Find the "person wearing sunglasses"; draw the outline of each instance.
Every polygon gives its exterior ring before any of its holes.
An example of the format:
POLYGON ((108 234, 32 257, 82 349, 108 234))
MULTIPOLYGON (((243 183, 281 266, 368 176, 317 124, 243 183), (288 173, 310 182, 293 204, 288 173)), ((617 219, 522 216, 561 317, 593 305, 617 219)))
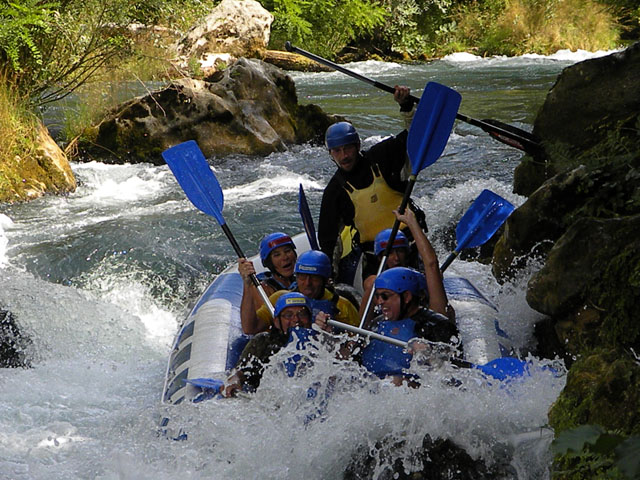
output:
POLYGON ((252 391, 258 388, 266 365, 271 357, 292 341, 307 340, 316 334, 311 329, 312 322, 312 308, 308 298, 297 292, 288 292, 279 297, 275 305, 273 322, 269 330, 256 335, 247 343, 231 376, 226 381, 220 393, 226 397, 234 396, 241 389, 252 391))
MULTIPOLYGON (((449 304, 444 287, 436 253, 413 212, 408 207, 403 214, 399 214, 397 210, 393 211, 397 219, 408 227, 413 237, 419 258, 412 254, 409 248, 409 241, 402 231, 398 231, 385 264, 386 269, 397 267, 412 267, 418 269, 421 262, 426 278, 427 292, 421 298, 428 303, 423 304, 433 311, 447 316, 451 321, 455 321, 455 312, 449 304)), ((381 261, 390 238, 391 228, 381 231, 376 237, 374 244, 374 250, 379 262, 381 261)), ((363 282, 364 293, 359 311, 360 318, 364 315, 367 302, 376 279, 376 275, 370 275, 363 282)), ((373 308, 368 311, 368 319, 373 318, 373 308)))
MULTIPOLYGON (((444 315, 422 306, 422 295, 428 295, 427 281, 422 273, 408 267, 393 267, 381 273, 375 281, 374 303, 380 314, 367 323, 366 328, 380 334, 408 342, 410 339, 420 338, 433 342, 449 344, 453 347, 460 347, 457 326, 444 315)), ((392 377, 393 383, 399 384, 408 379, 404 372, 409 366, 413 354, 401 348, 373 338, 362 351, 360 361, 368 370, 382 378, 392 377)))

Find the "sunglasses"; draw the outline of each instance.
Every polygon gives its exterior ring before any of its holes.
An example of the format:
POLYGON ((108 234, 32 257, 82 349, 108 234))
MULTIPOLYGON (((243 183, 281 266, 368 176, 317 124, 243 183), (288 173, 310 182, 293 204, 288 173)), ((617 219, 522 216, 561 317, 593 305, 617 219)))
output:
POLYGON ((304 309, 297 312, 285 312, 280 315, 280 317, 286 320, 291 320, 295 317, 296 317, 300 320, 304 320, 310 318, 310 316, 309 312, 305 309, 304 309))
POLYGON ((375 292, 374 295, 374 299, 376 299, 380 298, 384 301, 386 301, 394 295, 398 295, 396 293, 382 292, 375 292))

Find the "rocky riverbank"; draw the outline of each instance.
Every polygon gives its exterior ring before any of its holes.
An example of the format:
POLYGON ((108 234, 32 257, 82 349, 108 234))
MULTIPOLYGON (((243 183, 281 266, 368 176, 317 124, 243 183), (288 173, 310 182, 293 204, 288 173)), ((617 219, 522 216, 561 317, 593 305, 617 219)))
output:
MULTIPOLYGON (((534 132, 544 143, 544 154, 537 158, 525 158, 514 174, 514 191, 529 198, 507 221, 505 230, 494 251, 493 270, 497 278, 505 279, 532 258, 537 258, 544 266, 528 281, 527 300, 530 306, 548 317, 538 328, 539 351, 547 356, 560 355, 570 367, 566 387, 550 411, 549 420, 556 434, 586 424, 599 424, 606 430, 628 436, 640 434, 640 326, 637 309, 640 300, 640 43, 622 52, 579 63, 564 70, 551 90, 535 121, 534 132)), ((553 478, 578 478, 573 474, 592 475, 582 460, 563 458, 561 471, 556 472, 553 478)))

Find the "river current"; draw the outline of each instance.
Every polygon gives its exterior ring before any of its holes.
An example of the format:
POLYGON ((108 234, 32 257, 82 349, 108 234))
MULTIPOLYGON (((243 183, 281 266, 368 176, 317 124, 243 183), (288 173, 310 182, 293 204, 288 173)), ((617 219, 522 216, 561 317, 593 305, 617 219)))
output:
MULTIPOLYGON (((307 382, 273 373, 266 376, 255 398, 214 401, 172 407, 160 403, 166 363, 173 337, 193 302, 215 275, 234 261, 234 252, 216 222, 193 208, 165 165, 106 165, 94 162, 71 164, 78 181, 77 191, 67 196, 47 196, 25 204, 0 206, 0 306, 12 311, 24 333, 30 337, 31 369, 0 369, 0 479, 61 479, 340 478, 355 450, 374 450, 382 437, 402 438, 407 453, 420 446, 424 435, 450 439, 489 464, 508 463, 509 478, 548 478, 550 431, 546 426, 546 412, 564 386, 564 377, 541 372, 507 389, 471 378, 463 388, 453 388, 441 380, 450 372, 434 372, 422 389, 389 388, 340 382, 321 421, 308 422, 307 382), (166 414, 189 431, 188 441, 175 441, 158 434, 158 422, 166 414)), ((383 83, 409 85, 418 96, 428 81, 437 81, 460 91, 463 99, 460 112, 477 119, 494 118, 528 130, 551 85, 564 67, 601 53, 560 52, 556 55, 482 59, 461 53, 429 64, 403 65, 379 62, 360 62, 346 66, 383 83)), ((335 169, 323 147, 304 145, 265 158, 235 155, 209 159, 225 194, 224 215, 244 252, 254 254, 261 235, 279 230, 294 234, 303 230, 297 211, 298 184, 304 186, 316 222, 322 190, 335 169)), ((442 261, 448 253, 445 239, 475 197, 487 187, 518 206, 526 199, 512 193, 513 172, 522 153, 491 139, 479 129, 457 122, 443 156, 420 174, 413 196, 426 212, 434 245, 442 261)), ((327 112, 344 115, 354 123, 367 145, 403 128, 393 97, 339 73, 292 73, 301 103, 317 103, 327 112)), ((506 285, 497 285, 487 265, 457 259, 448 271, 468 278, 498 306, 500 323, 524 355, 532 345, 533 323, 540 318, 525 302, 527 274, 506 285)), ((318 358, 314 379, 338 375, 330 362, 318 358)))

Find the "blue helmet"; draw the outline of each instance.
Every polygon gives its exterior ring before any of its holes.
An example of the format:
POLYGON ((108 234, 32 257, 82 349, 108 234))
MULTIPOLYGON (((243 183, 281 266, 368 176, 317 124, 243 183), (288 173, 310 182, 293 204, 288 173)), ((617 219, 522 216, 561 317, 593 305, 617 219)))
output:
POLYGON ((309 301, 306 296, 301 293, 297 292, 291 292, 281 295, 277 300, 274 309, 274 317, 277 317, 285 308, 293 306, 301 306, 306 307, 309 312, 309 315, 311 315, 312 309, 309 301))
POLYGON ((284 245, 291 245, 295 251, 295 245, 291 237, 286 234, 282 232, 277 232, 266 235, 260 242, 260 257, 263 265, 267 259, 269 255, 274 249, 284 245))
MULTIPOLYGON (((387 247, 390 235, 393 229, 390 228, 383 230, 376 235, 374 242, 374 249, 375 255, 381 254, 387 247)), ((398 248, 409 248, 408 238, 402 232, 398 230, 394 241, 392 247, 393 249, 398 248)))
POLYGON ((375 280, 375 288, 387 289, 395 292, 401 294, 406 291, 410 291, 415 296, 422 296, 426 287, 426 280, 423 274, 413 269, 405 267, 394 267, 382 272, 375 280))
POLYGON ((339 122, 329 126, 325 135, 325 145, 329 150, 341 146, 351 144, 360 144, 360 138, 353 125, 347 122, 339 122))
POLYGON ((300 273, 305 274, 318 275, 327 279, 331 276, 332 266, 329 257, 321 251, 317 250, 310 250, 301 254, 297 259, 294 270, 296 274, 300 273))

